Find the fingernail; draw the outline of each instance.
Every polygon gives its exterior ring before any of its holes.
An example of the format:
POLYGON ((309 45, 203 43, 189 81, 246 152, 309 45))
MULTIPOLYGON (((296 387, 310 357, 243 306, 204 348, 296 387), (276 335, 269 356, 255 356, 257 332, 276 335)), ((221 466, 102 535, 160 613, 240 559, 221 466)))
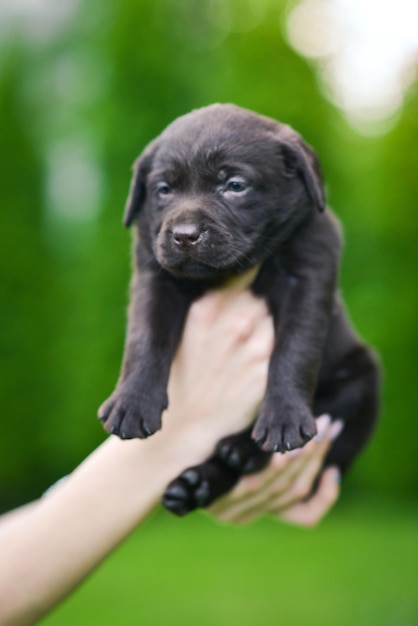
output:
POLYGON ((331 426, 328 432, 328 438, 330 441, 334 441, 339 435, 343 429, 344 427, 344 422, 341 420, 336 420, 331 426))
POLYGON ((332 467, 331 467, 329 471, 330 471, 332 478, 336 483, 340 484, 342 479, 340 470, 338 467, 334 466, 332 467))
POLYGON ((317 428, 317 433, 315 437, 314 438, 315 441, 321 441, 324 439, 325 433, 329 427, 329 426, 331 422, 331 417, 328 415, 323 415, 316 420, 317 428))

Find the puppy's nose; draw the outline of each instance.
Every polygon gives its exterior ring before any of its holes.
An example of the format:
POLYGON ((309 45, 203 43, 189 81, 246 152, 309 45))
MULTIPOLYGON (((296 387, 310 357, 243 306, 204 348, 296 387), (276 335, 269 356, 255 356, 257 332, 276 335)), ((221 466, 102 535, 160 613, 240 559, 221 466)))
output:
POLYGON ((182 246, 194 245, 199 242, 202 236, 202 232, 200 228, 197 224, 189 223, 180 223, 174 227, 172 233, 174 241, 177 245, 182 246))

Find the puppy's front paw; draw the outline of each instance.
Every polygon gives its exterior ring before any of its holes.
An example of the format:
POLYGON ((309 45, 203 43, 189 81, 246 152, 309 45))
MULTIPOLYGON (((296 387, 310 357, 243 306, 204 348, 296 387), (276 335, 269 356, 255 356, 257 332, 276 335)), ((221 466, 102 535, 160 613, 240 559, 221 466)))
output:
POLYGON ((288 404, 269 398, 265 398, 260 410, 259 416, 252 432, 252 436, 255 441, 263 450, 273 452, 283 452, 304 446, 317 432, 315 421, 309 409, 305 407, 295 406, 288 404))
POLYGON ((160 394, 163 396, 150 401, 149 397, 143 395, 137 391, 135 393, 130 390, 129 386, 123 386, 116 389, 110 398, 102 404, 99 410, 98 415, 108 433, 116 435, 122 439, 145 438, 151 435, 161 428, 161 415, 168 403, 166 394, 160 394), (147 398, 147 401, 141 401, 141 398, 147 398))

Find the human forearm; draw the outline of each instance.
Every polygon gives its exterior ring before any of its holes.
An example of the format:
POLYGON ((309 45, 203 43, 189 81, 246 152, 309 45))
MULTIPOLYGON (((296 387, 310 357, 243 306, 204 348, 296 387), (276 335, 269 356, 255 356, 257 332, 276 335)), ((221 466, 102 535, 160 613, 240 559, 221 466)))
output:
POLYGON ((0 526, 0 626, 31 624, 50 609, 84 579, 137 525, 159 500, 168 482, 188 466, 202 462, 211 452, 217 440, 250 424, 264 390, 269 356, 273 338, 272 327, 264 305, 246 293, 237 293, 230 289, 224 292, 209 295, 192 307, 171 373, 169 390, 170 408, 163 418, 163 428, 147 440, 121 441, 112 437, 103 444, 60 485, 44 498, 27 509, 14 514, 0 526))
POLYGON ((163 432, 146 441, 121 441, 112 437, 101 446, 61 485, 25 512, 12 523, 5 524, 0 534, 0 551, 2 563, 0 570, 0 622, 2 626, 31 624, 53 607, 85 578, 138 524, 156 504, 169 480, 188 464, 200 461, 207 452, 208 444, 189 432, 170 440, 163 432))

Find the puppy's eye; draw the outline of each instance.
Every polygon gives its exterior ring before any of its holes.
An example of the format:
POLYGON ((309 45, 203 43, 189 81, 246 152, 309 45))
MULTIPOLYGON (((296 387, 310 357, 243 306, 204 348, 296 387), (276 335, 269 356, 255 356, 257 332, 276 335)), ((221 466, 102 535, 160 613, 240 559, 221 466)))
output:
POLYGON ((233 193, 238 194, 242 193, 247 190, 248 186, 245 180, 239 177, 233 177, 235 178, 230 178, 226 183, 224 190, 224 191, 233 193))
POLYGON ((171 194, 172 190, 170 186, 166 183, 162 182, 157 185, 157 194, 160 196, 167 196, 171 194))

